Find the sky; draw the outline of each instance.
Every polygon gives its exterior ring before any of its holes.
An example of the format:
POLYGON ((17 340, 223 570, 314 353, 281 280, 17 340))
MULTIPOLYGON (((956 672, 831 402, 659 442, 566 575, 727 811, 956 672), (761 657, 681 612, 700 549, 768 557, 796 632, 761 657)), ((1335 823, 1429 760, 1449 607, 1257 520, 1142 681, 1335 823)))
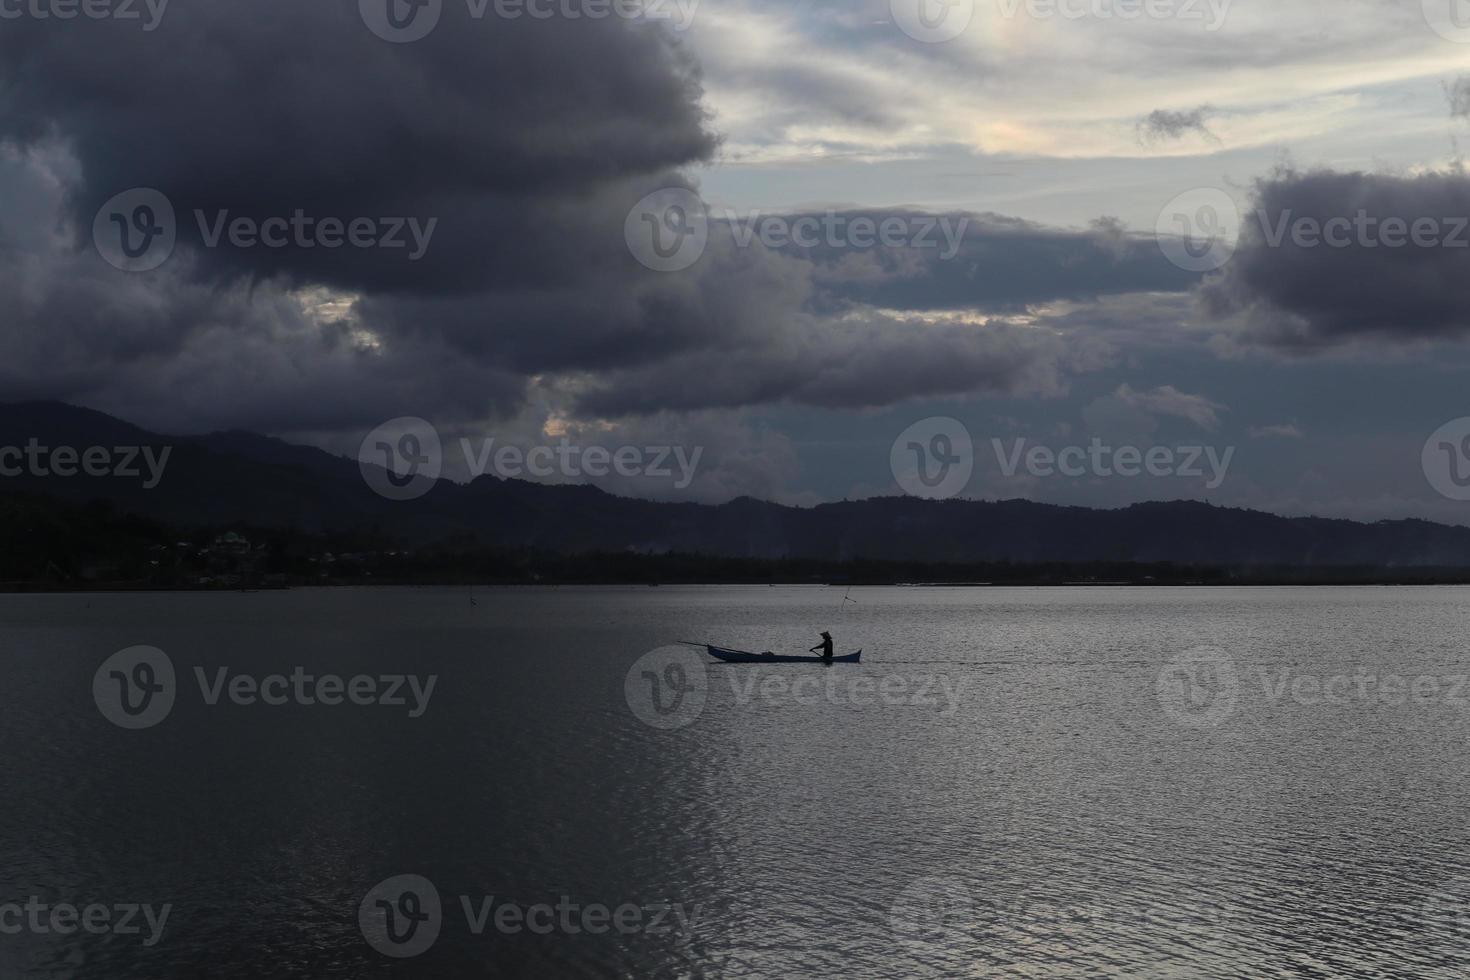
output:
POLYGON ((528 478, 594 482, 616 493, 714 503, 746 495, 798 505, 898 493, 1107 506, 1180 497, 1285 514, 1470 523, 1470 182, 1460 158, 1470 131, 1470 5, 1459 0, 526 0, 96 1, 81 15, 63 0, 0 0, 0 396, 84 404, 168 434, 245 428, 355 456, 368 433, 428 423, 443 447, 442 473, 467 480, 494 458, 466 447, 677 449, 699 463, 688 481, 634 468, 591 475, 562 463, 528 478))

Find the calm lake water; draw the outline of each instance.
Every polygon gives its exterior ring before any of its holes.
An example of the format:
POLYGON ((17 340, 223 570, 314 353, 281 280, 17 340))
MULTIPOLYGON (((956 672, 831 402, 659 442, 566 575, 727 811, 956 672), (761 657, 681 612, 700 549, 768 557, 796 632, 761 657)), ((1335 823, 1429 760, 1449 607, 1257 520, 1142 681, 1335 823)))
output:
POLYGON ((669 588, 297 591, 286 593, 0 597, 6 695, 0 717, 0 977, 226 977, 817 976, 1464 977, 1470 958, 1470 589, 1095 590, 857 589, 805 588, 669 588), (803 652, 828 627, 842 652, 864 649, 862 665, 725 666, 669 645, 703 639, 754 651, 803 652))

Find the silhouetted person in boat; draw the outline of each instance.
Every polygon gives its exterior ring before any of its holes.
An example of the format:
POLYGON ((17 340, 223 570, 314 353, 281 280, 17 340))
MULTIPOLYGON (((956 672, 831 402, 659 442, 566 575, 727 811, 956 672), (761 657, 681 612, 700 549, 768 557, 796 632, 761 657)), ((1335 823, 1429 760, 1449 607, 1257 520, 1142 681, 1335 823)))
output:
POLYGON ((834 653, 834 649, 833 638, 829 632, 824 631, 820 634, 823 639, 822 643, 810 649, 810 652, 816 652, 820 651, 823 659, 829 660, 833 659, 834 653))

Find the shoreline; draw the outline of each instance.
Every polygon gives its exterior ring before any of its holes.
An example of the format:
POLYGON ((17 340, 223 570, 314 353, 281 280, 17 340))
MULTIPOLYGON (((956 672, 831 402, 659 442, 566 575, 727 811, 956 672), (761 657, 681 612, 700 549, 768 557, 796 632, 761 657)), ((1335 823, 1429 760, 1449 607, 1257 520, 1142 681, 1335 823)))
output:
POLYGON ((1171 589, 1406 588, 1470 587, 1470 576, 1457 579, 1319 579, 1203 581, 1109 581, 925 582, 903 581, 820 582, 709 580, 695 580, 651 583, 608 580, 522 581, 389 581, 312 583, 260 587, 160 586, 110 582, 87 586, 58 587, 53 583, 36 583, 32 585, 0 584, 0 595, 200 594, 215 595, 238 595, 359 589, 481 589, 492 590, 547 589, 763 588, 852 589, 894 588, 903 589, 996 590, 1078 589, 1097 590, 1128 589, 1171 589))

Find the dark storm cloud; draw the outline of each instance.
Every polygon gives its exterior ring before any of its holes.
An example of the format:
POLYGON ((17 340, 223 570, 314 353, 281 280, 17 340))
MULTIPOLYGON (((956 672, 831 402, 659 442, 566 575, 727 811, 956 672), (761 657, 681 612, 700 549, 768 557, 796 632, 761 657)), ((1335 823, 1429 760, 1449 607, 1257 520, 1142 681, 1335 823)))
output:
MULTIPOLYGON (((668 168, 702 160, 712 150, 693 64, 665 30, 621 21, 456 21, 464 4, 445 4, 444 23, 426 40, 395 47, 368 31, 354 3, 298 4, 180 3, 153 33, 117 22, 8 20, 0 34, 0 284, 5 310, 0 379, 7 396, 83 400, 175 429, 245 426, 274 430, 355 425, 392 413, 479 417, 519 407, 527 381, 491 359, 469 360, 434 321, 364 318, 356 309, 395 295, 468 298, 479 334, 490 335, 532 297, 584 296, 578 327, 595 337, 599 297, 619 300, 617 277, 635 264, 622 241, 623 218, 644 187, 674 182, 668 168), (432 249, 420 263, 370 250, 199 248, 190 211, 227 208, 230 216, 430 216, 440 218, 432 249), (178 213, 182 242, 165 267, 139 275, 117 272, 86 247, 97 203, 138 184, 166 191, 178 213), (337 289, 338 316, 315 317, 296 293, 304 285, 337 289)), ((542 302, 536 319, 553 319, 564 307, 542 302)))
POLYGON ((920 395, 953 395, 969 393, 1047 395, 1059 393, 1068 352, 1062 338, 1053 332, 1006 324, 931 323, 920 320, 871 316, 844 321, 804 319, 783 331, 772 331, 765 344, 749 344, 730 351, 701 350, 634 370, 605 373, 577 402, 587 413, 615 417, 660 409, 732 408, 782 402, 830 408, 864 408, 890 405, 920 395))
POLYGON ((991 318, 1040 304, 1143 291, 1183 292, 1194 282, 1112 221, 1068 232, 992 215, 928 215, 907 211, 833 212, 840 221, 897 219, 929 241, 873 248, 842 239, 812 248, 769 248, 716 215, 707 252, 692 268, 664 274, 638 264, 623 237, 634 204, 659 187, 694 185, 679 170, 708 160, 718 145, 701 104, 698 68, 667 28, 622 20, 467 20, 463 4, 446 3, 439 29, 418 43, 390 45, 366 29, 352 0, 315 4, 210 0, 176 8, 153 33, 107 21, 11 21, 0 35, 0 140, 10 147, 0 224, 0 287, 13 301, 0 376, 10 394, 84 401, 181 429, 235 426, 325 432, 404 413, 463 420, 516 414, 532 391, 584 415, 613 417, 773 404, 880 406, 919 396, 971 393, 1055 393, 1082 359, 1056 332, 991 318), (260 219, 305 211, 319 218, 415 216, 439 222, 424 258, 364 249, 202 247, 192 211, 260 219), (163 191, 179 213, 180 247, 154 272, 119 273, 84 247, 99 203, 139 185, 163 191))
POLYGON ((729 236, 713 235, 705 254, 691 268, 672 273, 653 272, 637 265, 622 241, 622 216, 618 215, 618 240, 607 273, 585 274, 580 288, 574 291, 528 286, 432 297, 391 295, 366 299, 360 306, 363 317, 396 333, 432 333, 461 354, 523 374, 616 370, 700 351, 715 353, 768 344, 792 324, 811 293, 809 265, 757 248, 735 248, 729 236))
POLYGON ((364 346, 351 321, 317 322, 308 316, 299 297, 277 288, 205 284, 172 264, 147 276, 128 276, 102 264, 93 253, 36 252, 12 263, 0 252, 0 293, 7 305, 0 331, 0 388, 5 400, 54 399, 89 404, 163 432, 240 428, 285 432, 307 425, 320 428, 349 427, 377 418, 428 411, 463 417, 515 410, 523 395, 525 379, 461 357, 432 338, 396 337, 392 358, 364 346))
POLYGON ((353 0, 300 4, 267 0, 249 5, 213 1, 179 6, 151 33, 118 22, 9 20, 0 34, 0 143, 10 147, 0 222, 0 282, 11 305, 5 333, 7 394, 89 400, 158 417, 170 398, 179 425, 327 426, 368 421, 386 410, 480 417, 516 408, 527 379, 500 366, 541 361, 532 353, 465 360, 465 350, 498 348, 549 322, 574 346, 609 349, 598 323, 607 308, 635 308, 651 274, 637 267, 622 240, 627 209, 647 190, 677 182, 671 169, 706 159, 717 143, 705 124, 696 68, 668 29, 624 20, 469 20, 464 4, 446 3, 438 30, 414 44, 392 45, 368 31, 353 0), (343 248, 201 248, 192 210, 259 219, 304 211, 318 218, 417 216, 439 220, 429 252, 412 264, 399 252, 343 248), (51 230, 61 221, 78 244, 87 241, 98 204, 135 185, 161 189, 179 214, 180 246, 164 268, 134 276, 106 267, 90 249, 61 249, 51 230), (321 321, 293 293, 302 286, 334 288, 348 315, 321 321), (459 320, 362 315, 390 307, 393 297, 417 297, 419 313, 458 305, 459 320))
POLYGON ((564 223, 566 207, 610 182, 706 159, 716 146, 699 105, 698 72, 668 31, 619 19, 472 19, 465 3, 445 3, 437 30, 412 44, 389 44, 366 29, 355 0, 224 2, 177 4, 153 33, 121 21, 9 20, 0 36, 0 138, 27 143, 59 134, 79 160, 86 182, 74 188, 72 212, 84 228, 99 205, 118 191, 141 185, 161 189, 179 210, 182 237, 197 239, 193 208, 261 219, 302 209, 317 216, 418 216, 439 218, 436 246, 417 264, 379 250, 211 249, 200 268, 276 273, 353 288, 446 288, 529 275, 554 279, 562 244, 576 241, 564 223))
POLYGON ((1191 110, 1181 111, 1159 109, 1152 112, 1137 124, 1137 136, 1140 143, 1146 146, 1169 140, 1177 140, 1192 132, 1198 134, 1211 141, 1218 142, 1218 137, 1207 127, 1207 119, 1215 113, 1211 106, 1205 105, 1191 110))
POLYGON ((1199 278, 1168 263, 1153 240, 1130 237, 1115 219, 1099 219, 1086 231, 1056 229, 1001 215, 953 213, 934 215, 898 210, 839 212, 835 217, 845 226, 865 216, 878 224, 897 217, 910 232, 910 242, 901 248, 854 249, 823 244, 811 249, 789 248, 785 251, 810 259, 815 265, 814 278, 822 289, 822 300, 839 308, 856 303, 891 309, 921 311, 978 309, 996 312, 1015 312, 1036 304, 1065 300, 1079 301, 1132 292, 1184 292, 1199 278))
POLYGON ((1152 242, 1127 237, 1116 222, 1101 220, 1087 231, 1056 230, 994 215, 939 214, 883 209, 791 214, 714 212, 708 250, 695 266, 672 275, 649 273, 630 263, 617 280, 579 294, 528 288, 436 297, 390 296, 363 301, 363 317, 407 332, 422 323, 467 357, 525 375, 576 373, 592 376, 577 403, 584 411, 611 414, 791 402, 833 407, 882 405, 920 395, 972 392, 1048 391, 1057 387, 1062 348, 1047 332, 972 321, 923 324, 902 314, 1020 314, 1037 304, 1150 291, 1184 294, 1199 278, 1170 265, 1152 242), (809 234, 822 241, 815 247, 768 247, 761 237, 774 227, 781 238, 809 234), (887 222, 904 245, 878 247, 876 234, 887 222), (487 332, 486 320, 502 325, 487 332))
POLYGON ((1363 337, 1414 340, 1463 336, 1470 325, 1470 179, 1458 170, 1409 177, 1362 173, 1284 171, 1257 183, 1254 211, 1245 216, 1239 248, 1219 277, 1208 280, 1200 292, 1206 312, 1216 318, 1235 318, 1249 337, 1276 346, 1314 348, 1363 337))

